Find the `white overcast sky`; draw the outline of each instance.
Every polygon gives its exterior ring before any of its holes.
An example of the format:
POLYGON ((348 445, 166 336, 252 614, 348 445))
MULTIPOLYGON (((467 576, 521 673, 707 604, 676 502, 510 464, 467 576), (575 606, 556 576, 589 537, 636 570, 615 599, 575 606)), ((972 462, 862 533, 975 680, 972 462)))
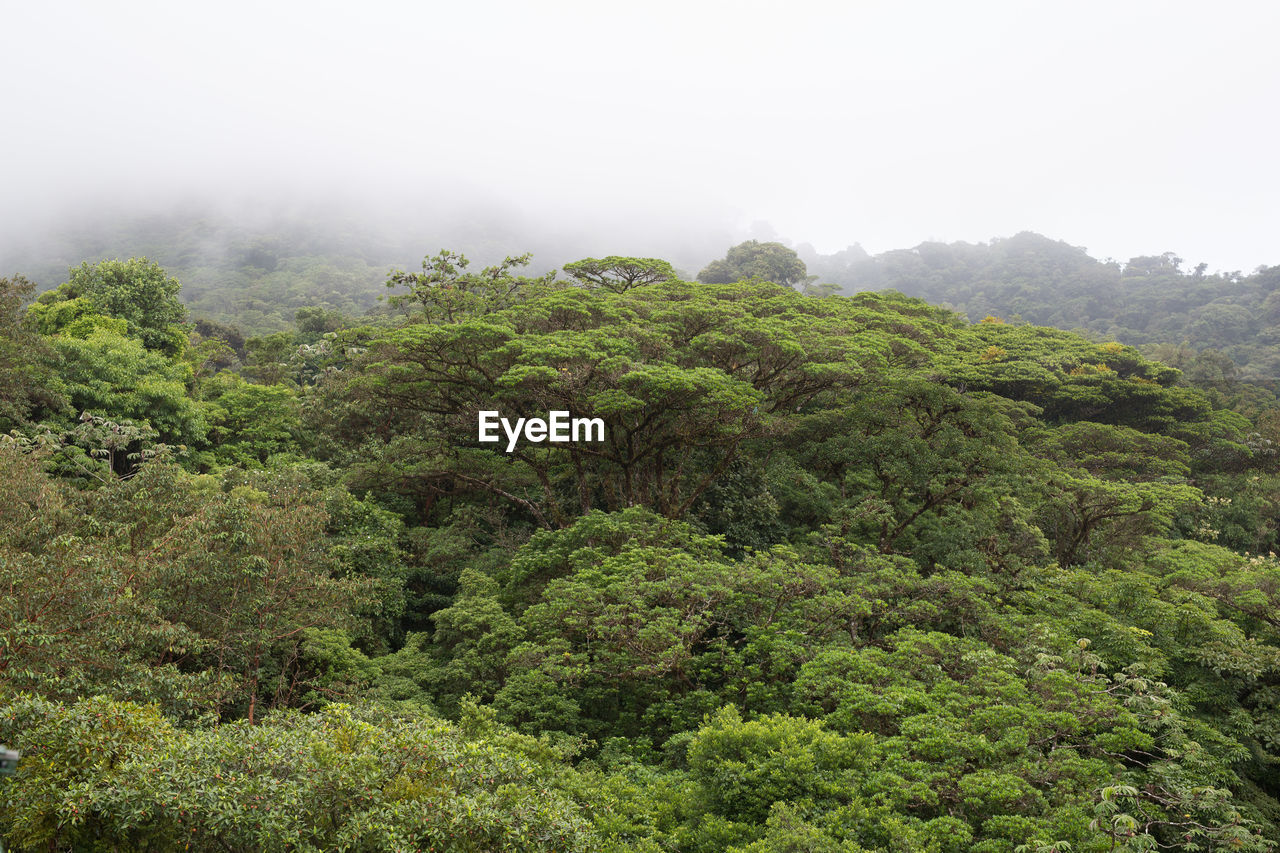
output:
POLYGON ((83 214, 106 197, 149 202, 195 190, 220 194, 356 191, 371 199, 437 195, 499 198, 566 232, 608 224, 644 229, 659 221, 726 231, 764 219, 782 236, 831 252, 858 241, 872 253, 933 240, 981 241, 1030 229, 1116 259, 1170 250, 1217 270, 1280 264, 1280 4, 1269 2, 698 2, 256 2, 6 2, 0 8, 0 220, 12 224, 69 203, 83 214))

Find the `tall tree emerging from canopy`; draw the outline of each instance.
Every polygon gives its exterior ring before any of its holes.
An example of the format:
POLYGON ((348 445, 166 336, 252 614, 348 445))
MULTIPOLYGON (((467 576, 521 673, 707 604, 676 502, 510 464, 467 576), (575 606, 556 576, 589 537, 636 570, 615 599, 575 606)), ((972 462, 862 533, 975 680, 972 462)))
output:
POLYGON ((698 281, 710 284, 723 284, 751 278, 758 278, 787 286, 793 286, 804 282, 808 278, 806 265, 793 250, 777 242, 762 242, 749 240, 730 249, 725 258, 713 261, 698 274, 698 281))
POLYGON ((633 287, 673 280, 679 278, 670 264, 662 259, 609 256, 603 259, 589 258, 564 265, 564 272, 587 286, 601 287, 620 293, 633 287))
POLYGON ((41 295, 33 309, 46 335, 58 331, 59 317, 75 319, 79 312, 67 310, 67 303, 84 299, 84 309, 127 321, 129 334, 140 339, 147 348, 173 355, 182 348, 186 337, 170 328, 186 319, 186 310, 176 298, 181 284, 156 263, 146 258, 132 258, 126 261, 106 259, 93 266, 86 262, 70 271, 68 281, 56 289, 41 295))

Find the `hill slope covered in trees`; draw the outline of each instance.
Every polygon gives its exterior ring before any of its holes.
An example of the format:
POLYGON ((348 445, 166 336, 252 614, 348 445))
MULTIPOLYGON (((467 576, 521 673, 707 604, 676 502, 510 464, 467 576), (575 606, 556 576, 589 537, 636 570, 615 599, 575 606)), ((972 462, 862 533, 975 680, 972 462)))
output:
MULTIPOLYGON (((1096 260, 1080 248, 1026 232, 985 244, 931 243, 871 256, 855 247, 828 257, 800 251, 817 281, 837 284, 846 292, 892 289, 958 310, 975 322, 990 314, 1058 328, 1085 330, 1104 339, 1145 347, 1167 361, 1190 364, 1198 353, 1209 350, 1226 355, 1240 370, 1240 378, 1274 387, 1280 373, 1280 267, 1261 268, 1249 275, 1238 272, 1207 274, 1205 263, 1184 269, 1184 261, 1173 253, 1132 258, 1124 263, 1096 260)), ((1199 370, 1211 372, 1216 368, 1205 362, 1199 370)))

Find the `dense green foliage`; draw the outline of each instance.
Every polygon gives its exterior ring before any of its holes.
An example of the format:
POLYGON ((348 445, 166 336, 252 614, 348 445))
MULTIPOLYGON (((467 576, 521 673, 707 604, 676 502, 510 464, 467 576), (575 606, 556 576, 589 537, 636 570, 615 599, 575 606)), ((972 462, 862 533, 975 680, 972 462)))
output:
MULTIPOLYGON (((668 250, 682 253, 674 268, 664 260, 608 256, 561 264, 565 277, 621 289, 683 276, 723 284, 753 277, 822 293, 894 290, 960 311, 975 323, 988 315, 1086 333, 1142 348, 1144 354, 1183 370, 1188 381, 1227 392, 1241 380, 1278 390, 1280 355, 1272 328, 1280 315, 1280 268, 1209 273, 1205 264, 1191 265, 1172 252, 1120 261, 1095 259, 1082 249, 1029 232, 980 244, 932 242, 872 256, 856 245, 830 255, 773 241, 747 240, 708 262, 718 248, 688 234, 668 250)), ((19 244, 0 247, 0 266, 24 270, 42 291, 57 286, 72 266, 85 284, 83 258, 146 254, 182 281, 181 299, 200 326, 219 325, 223 336, 260 335, 289 331, 328 332, 379 308, 387 270, 417 256, 424 225, 443 242, 491 262, 502 258, 502 245, 535 247, 542 264, 577 258, 582 249, 535 229, 490 217, 482 224, 470 216, 413 218, 414 232, 319 209, 236 218, 205 209, 180 209, 163 216, 118 217, 110 225, 83 223, 24 248, 19 244)))
POLYGON ((1175 253, 1131 258, 1125 263, 1095 260, 1082 249, 1029 232, 985 244, 925 243, 914 248, 887 252, 873 257, 855 246, 829 257, 803 252, 810 272, 848 292, 891 289, 957 309, 976 323, 988 314, 1067 329, 1087 330, 1101 338, 1144 347, 1162 360, 1186 370, 1190 378, 1223 384, 1237 378, 1265 383, 1274 390, 1280 378, 1280 354, 1274 328, 1280 316, 1280 267, 1260 268, 1249 276, 1238 271, 1208 274, 1204 263, 1187 270, 1175 253))
POLYGON ((779 284, 794 285, 805 281, 807 277, 806 266, 794 251, 779 243, 750 240, 729 249, 725 258, 712 261, 698 275, 698 280, 707 283, 725 284, 744 279, 757 278, 779 284))
MULTIPOLYGON (((1273 395, 1154 362, 1133 347, 996 317, 978 323, 898 292, 839 295, 804 283, 805 263, 780 244, 743 244, 694 283, 657 258, 592 257, 531 277, 522 256, 479 269, 448 250, 388 276, 390 307, 358 323, 329 301, 289 306, 294 323, 250 337, 214 317, 187 325, 170 276, 145 259, 85 265, 26 308, 31 288, 19 277, 0 285, 0 740, 25 752, 17 776, 0 782, 0 837, 11 850, 243 850, 974 851, 991 852, 1274 850, 1280 842, 1280 461, 1280 419, 1273 395), (558 409, 604 422, 603 441, 479 443, 479 411, 533 417, 558 409)), ((973 250, 1005 259, 969 276, 1013 288, 1010 259, 1033 239, 973 250)), ((1028 271, 1027 293, 1061 280, 1028 271)), ((862 259, 848 268, 892 269, 890 259, 862 259)), ((992 313, 977 290, 961 307, 992 313)))

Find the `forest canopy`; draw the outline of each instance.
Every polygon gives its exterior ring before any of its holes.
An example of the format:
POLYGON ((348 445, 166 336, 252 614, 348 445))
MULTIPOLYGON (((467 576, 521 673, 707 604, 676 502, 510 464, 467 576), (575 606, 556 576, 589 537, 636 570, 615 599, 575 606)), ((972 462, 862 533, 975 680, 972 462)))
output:
POLYGON ((1165 331, 1213 326, 1195 288, 1218 287, 1237 308, 1262 294, 1271 272, 1212 278, 1165 257, 1101 265, 1071 247, 1022 234, 984 247, 940 246, 834 264, 775 243, 741 244, 690 281, 665 259, 604 256, 530 274, 528 255, 484 266, 448 249, 384 277, 391 299, 370 314, 328 301, 274 308, 275 327, 247 329, 181 301, 178 279, 149 258, 83 263, 40 297, 23 277, 0 279, 0 741, 24 752, 16 776, 0 780, 0 837, 11 850, 151 849, 266 850, 958 851, 1273 850, 1280 841, 1280 529, 1280 414, 1270 387, 1241 381, 1264 345, 1245 351, 1183 350, 1165 331), (558 409, 605 423, 603 440, 498 447, 475 439, 482 409, 541 416, 558 409), (1108 312, 1133 344, 1051 328, 1108 312), (1168 310, 1162 323, 1137 324, 1158 293, 1168 310), (1115 274, 1115 304, 1093 301, 1115 274), (1059 314, 1038 313, 1057 287, 1059 314))

